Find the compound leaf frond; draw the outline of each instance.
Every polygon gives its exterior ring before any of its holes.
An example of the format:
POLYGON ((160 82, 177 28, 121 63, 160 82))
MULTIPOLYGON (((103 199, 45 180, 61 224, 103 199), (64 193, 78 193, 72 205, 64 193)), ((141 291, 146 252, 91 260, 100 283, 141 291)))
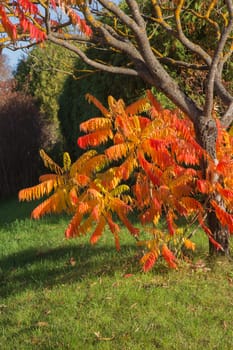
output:
POLYGON ((44 163, 45 167, 49 168, 50 170, 55 172, 56 174, 61 175, 62 175, 63 171, 61 167, 49 157, 43 149, 41 149, 40 152, 39 152, 42 159, 44 163))
POLYGON ((57 182, 57 178, 56 177, 55 181, 51 179, 43 182, 35 186, 27 188, 20 190, 18 196, 20 201, 27 201, 36 200, 41 198, 45 195, 46 195, 50 194, 52 190, 56 187, 57 182))

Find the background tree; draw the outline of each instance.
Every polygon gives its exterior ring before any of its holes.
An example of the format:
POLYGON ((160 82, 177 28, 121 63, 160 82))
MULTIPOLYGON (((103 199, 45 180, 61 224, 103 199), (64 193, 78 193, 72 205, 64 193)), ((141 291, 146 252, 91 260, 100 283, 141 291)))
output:
POLYGON ((59 98, 64 88, 64 84, 68 74, 73 74, 74 57, 66 50, 62 48, 56 47, 51 43, 47 43, 44 48, 36 47, 31 51, 29 56, 20 61, 14 74, 14 77, 16 81, 16 90, 23 92, 33 97, 47 126, 46 135, 46 149, 56 158, 60 156, 63 150, 63 136, 61 132, 60 122, 58 117, 59 105, 59 98))
POLYGON ((10 79, 11 77, 11 73, 10 68, 7 61, 7 56, 5 55, 1 52, 0 53, 0 81, 5 81, 10 79))
POLYGON ((3 82, 0 83, 0 180, 0 198, 16 195, 19 189, 25 186, 32 185, 37 179, 42 165, 39 156, 39 149, 44 146, 43 121, 35 104, 31 97, 15 91, 14 80, 3 82))
MULTIPOLYGON (((193 123, 197 140, 214 161, 217 167, 218 161, 216 151, 217 128, 214 110, 214 101, 221 101, 221 110, 218 117, 223 127, 227 127, 231 124, 233 117, 233 94, 223 80, 223 71, 232 54, 233 8, 232 0, 199 2, 199 6, 192 7, 193 2, 181 0, 175 1, 160 1, 152 0, 148 2, 149 6, 144 6, 141 2, 134 0, 125 0, 126 10, 115 1, 100 0, 96 1, 67 1, 59 2, 68 17, 61 21, 52 20, 51 12, 57 5, 55 0, 49 3, 24 1, 16 2, 13 6, 7 1, 2 3, 0 10, 3 30, 7 33, 2 41, 2 45, 14 45, 16 40, 32 40, 29 45, 46 39, 75 53, 86 63, 97 69, 113 73, 139 77, 147 83, 163 92, 169 99, 187 115, 193 123), (189 69, 201 72, 206 71, 203 87, 204 97, 203 101, 199 100, 200 90, 195 96, 192 92, 188 97, 183 87, 177 83, 167 69, 170 64, 183 70, 189 69), (86 45, 93 45, 96 49, 122 53, 127 59, 126 64, 117 66, 88 57, 85 49, 86 45), (178 61, 170 58, 160 43, 159 36, 164 32, 168 32, 174 43, 178 42, 189 54, 186 61, 178 61), (192 24, 198 21, 205 21, 206 33, 211 33, 212 39, 205 48, 201 39, 195 37, 195 27, 190 29, 190 20, 192 24), (67 32, 65 28, 72 24, 78 26, 79 31, 67 32), (15 14, 20 22, 12 24, 9 19, 10 14, 15 14), (156 35, 159 46, 151 46, 151 39, 156 35), (106 24, 101 21, 104 15, 108 17, 111 23, 106 24), (146 29, 149 25, 152 29, 149 34, 146 29), (119 31, 118 22, 124 27, 119 31), (35 4, 41 4, 42 10, 35 4)), ((228 231, 221 225, 209 203, 206 220, 215 238, 222 246, 226 254, 229 250, 229 244, 228 231)), ((202 170, 207 178, 208 161, 203 158, 202 170)), ((224 208, 221 197, 213 193, 214 198, 218 204, 224 208)), ((213 183, 220 181, 217 172, 213 171, 212 178, 213 183)), ((216 251, 210 242, 211 253, 216 251)))
MULTIPOLYGON (((47 141, 46 150, 56 159, 58 158, 62 148, 69 152, 70 156, 75 160, 82 151, 77 146, 77 139, 80 134, 79 126, 81 122, 93 116, 97 111, 96 107, 88 103, 85 96, 88 91, 106 104, 108 93, 118 98, 122 97, 127 103, 133 101, 137 98, 142 95, 146 86, 139 78, 131 77, 127 80, 123 77, 117 75, 113 76, 108 73, 97 71, 92 69, 75 55, 63 48, 48 42, 41 48, 37 47, 32 50, 28 57, 20 61, 14 74, 17 83, 16 87, 18 91, 25 92, 34 97, 47 125, 47 141)), ((113 55, 108 59, 111 61, 123 60, 122 56, 117 55, 113 55)), ((98 52, 100 60, 106 59, 104 51, 98 52)), ((89 55, 96 55, 96 51, 92 49, 87 49, 90 51, 89 55)))

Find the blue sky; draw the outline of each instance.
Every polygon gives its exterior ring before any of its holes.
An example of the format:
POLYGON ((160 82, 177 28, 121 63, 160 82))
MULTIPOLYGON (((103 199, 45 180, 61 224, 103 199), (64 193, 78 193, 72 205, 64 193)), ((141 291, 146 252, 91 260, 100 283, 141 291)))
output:
MULTIPOLYGON (((26 55, 22 50, 12 51, 8 49, 4 49, 3 52, 3 54, 7 55, 7 56, 9 60, 8 64, 12 69, 13 71, 16 67, 18 62, 22 57, 26 55)), ((118 4, 119 2, 119 0, 115 0, 115 3, 118 4)))
POLYGON ((24 55, 26 55, 21 51, 23 50, 13 51, 12 51, 8 49, 4 49, 2 53, 6 55, 8 59, 8 63, 9 65, 12 69, 13 71, 16 67, 18 62, 22 57, 24 55))

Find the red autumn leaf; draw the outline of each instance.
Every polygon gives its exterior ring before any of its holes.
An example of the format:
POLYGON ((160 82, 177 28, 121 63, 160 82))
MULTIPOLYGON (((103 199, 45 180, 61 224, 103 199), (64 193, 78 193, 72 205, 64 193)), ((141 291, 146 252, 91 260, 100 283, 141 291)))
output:
POLYGON ((153 198, 153 202, 154 208, 156 213, 161 213, 161 204, 157 198, 155 197, 153 198))
POLYGON ((209 181, 207 180, 201 179, 203 180, 197 180, 197 187, 199 191, 200 192, 204 194, 206 194, 210 193, 211 186, 209 181))
POLYGON ((218 164, 216 168, 217 172, 218 172, 224 175, 227 175, 228 172, 230 167, 232 168, 232 161, 231 161, 228 159, 222 159, 218 164))
POLYGON ((142 257, 140 261, 143 266, 143 271, 146 272, 150 270, 151 270, 155 263, 158 257, 154 252, 149 252, 147 253, 142 257))
POLYGON ((214 239, 211 231, 206 225, 201 214, 198 215, 198 220, 205 233, 206 233, 208 237, 210 242, 214 245, 217 250, 223 250, 222 246, 214 239))
POLYGON ((232 232, 233 234, 233 215, 228 213, 222 208, 213 200, 212 199, 211 204, 214 207, 216 215, 219 220, 223 226, 227 226, 231 234, 232 232))
POLYGON ((90 239, 90 243, 92 244, 96 244, 99 239, 101 236, 103 232, 104 226, 105 228, 106 220, 103 218, 105 217, 101 217, 99 222, 97 226, 90 239))
POLYGON ((110 139, 114 137, 113 136, 111 129, 101 129, 103 130, 98 130, 89 134, 79 137, 77 141, 78 146, 83 149, 88 148, 86 147, 90 146, 96 147, 103 143, 107 142, 109 138, 110 139))
POLYGON ((171 251, 167 246, 165 243, 162 248, 162 254, 164 258, 167 262, 169 266, 169 267, 173 268, 177 268, 177 264, 175 263, 176 259, 176 258, 171 251))
POLYGON ((156 186, 160 185, 161 182, 160 178, 158 178, 153 170, 153 165, 145 159, 145 158, 142 153, 143 152, 138 152, 138 159, 141 166, 144 170, 154 185, 156 186))
POLYGON ((217 184, 217 189, 221 196, 225 199, 229 201, 232 201, 233 199, 233 192, 232 190, 227 188, 223 188, 220 184, 217 184))
POLYGON ((38 8, 32 1, 28 0, 18 0, 18 3, 25 12, 29 12, 31 14, 38 14, 38 8))
POLYGON ((166 217, 167 224, 168 228, 170 234, 173 235, 175 234, 175 225, 173 221, 173 217, 171 213, 172 212, 169 212, 166 217))

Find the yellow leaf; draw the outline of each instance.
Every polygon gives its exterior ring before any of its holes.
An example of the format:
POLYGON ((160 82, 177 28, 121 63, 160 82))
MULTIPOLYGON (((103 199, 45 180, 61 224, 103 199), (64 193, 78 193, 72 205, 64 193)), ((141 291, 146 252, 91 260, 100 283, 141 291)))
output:
POLYGON ((154 216, 153 221, 154 225, 155 225, 159 222, 160 216, 160 214, 158 213, 154 216))
POLYGON ((194 251, 196 246, 195 243, 188 239, 185 239, 184 242, 184 244, 186 248, 194 251))
POLYGON ((233 126, 231 126, 231 128, 229 130, 229 135, 232 136, 233 136, 233 126))
POLYGON ((49 168, 50 170, 55 172, 56 174, 61 175, 63 171, 62 170, 59 165, 58 165, 47 155, 43 149, 42 148, 39 152, 40 156, 42 159, 44 163, 45 167, 49 168))
POLYGON ((63 166, 65 171, 68 171, 70 169, 71 165, 71 160, 68 152, 64 152, 63 157, 63 166))

